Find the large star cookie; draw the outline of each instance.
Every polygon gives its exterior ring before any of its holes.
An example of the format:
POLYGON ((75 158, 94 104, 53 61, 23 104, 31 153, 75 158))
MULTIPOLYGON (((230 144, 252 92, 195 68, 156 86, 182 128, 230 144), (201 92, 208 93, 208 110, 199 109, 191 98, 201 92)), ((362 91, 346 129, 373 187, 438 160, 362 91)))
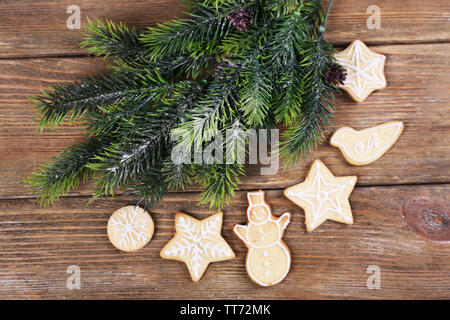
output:
POLYGON ((108 237, 113 245, 120 250, 128 252, 134 252, 144 247, 149 242, 153 235, 154 231, 154 224, 152 219, 148 212, 141 208, 136 206, 126 206, 113 213, 108 221, 107 230, 108 237))
POLYGON ((184 262, 188 269, 194 282, 198 282, 201 278, 211 262, 218 262, 232 259, 236 256, 232 250, 222 237, 221 233, 223 214, 218 213, 203 220, 199 220, 178 211, 175 215, 175 236, 165 245, 160 254, 162 258, 184 262))
POLYGON ((284 193, 287 198, 305 210, 305 222, 308 232, 311 232, 328 219, 347 224, 353 224, 353 219, 351 209, 348 198, 352 191, 357 181, 357 176, 335 177, 320 160, 315 160, 311 168, 305 181, 297 185, 287 188, 284 193))
POLYGON ((355 40, 347 49, 334 55, 338 63, 346 69, 347 75, 344 85, 339 86, 343 89, 348 92, 353 99, 358 102, 362 102, 375 90, 386 88, 386 81, 384 73, 384 68, 386 57, 371 50, 360 40, 355 40))

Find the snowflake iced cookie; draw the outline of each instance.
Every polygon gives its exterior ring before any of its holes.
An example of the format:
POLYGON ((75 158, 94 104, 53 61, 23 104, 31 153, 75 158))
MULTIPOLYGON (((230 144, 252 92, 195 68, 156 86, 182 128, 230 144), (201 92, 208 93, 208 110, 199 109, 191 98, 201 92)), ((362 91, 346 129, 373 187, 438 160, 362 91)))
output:
POLYGON ((305 210, 305 222, 308 232, 311 232, 328 219, 347 224, 353 224, 353 219, 351 209, 348 198, 352 191, 357 181, 357 176, 335 177, 320 160, 315 160, 304 182, 286 189, 284 193, 287 198, 305 210))
POLYGON ((221 233, 223 214, 219 213, 213 215, 203 220, 199 220, 178 211, 175 215, 175 236, 165 245, 160 254, 163 259, 175 260, 180 261, 185 263, 189 271, 194 282, 198 282, 201 278, 211 262, 216 262, 228 260, 235 258, 235 254, 223 238, 222 239, 221 233))
POLYGON ((377 126, 358 131, 348 127, 344 127, 337 130, 333 135, 330 140, 331 145, 339 148, 347 161, 351 164, 359 166, 370 164, 378 159, 386 153, 396 142, 400 136, 404 127, 402 122, 389 122, 377 126))
POLYGON ((289 272, 291 260, 289 249, 282 240, 285 229, 290 222, 291 214, 285 213, 279 217, 273 216, 270 207, 265 201, 263 191, 251 192, 247 194, 249 205, 247 211, 247 216, 248 220, 247 225, 234 225, 234 233, 244 242, 248 249, 246 261, 246 267, 249 277, 256 283, 262 286, 269 286, 277 284, 285 278, 289 272))
POLYGON ((371 50, 360 40, 354 40, 348 48, 341 52, 335 54, 336 61, 346 69, 347 73, 346 79, 343 85, 339 87, 348 92, 353 99, 358 102, 363 102, 373 91, 385 88, 387 84, 384 73, 384 68, 386 57, 371 50))
POLYGON ((120 250, 128 252, 134 252, 144 247, 152 238, 154 231, 154 224, 152 219, 148 212, 141 208, 136 206, 127 206, 118 210, 112 214, 108 222, 107 229, 108 238, 114 246, 120 250))

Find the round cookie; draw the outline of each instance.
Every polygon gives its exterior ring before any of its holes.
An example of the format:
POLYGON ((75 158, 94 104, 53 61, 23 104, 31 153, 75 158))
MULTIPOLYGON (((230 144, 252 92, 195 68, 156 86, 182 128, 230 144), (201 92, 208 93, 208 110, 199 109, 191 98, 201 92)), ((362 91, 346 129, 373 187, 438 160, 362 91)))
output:
POLYGON ((125 206, 113 213, 108 221, 107 230, 108 237, 111 243, 119 250, 127 252, 135 252, 144 247, 152 238, 154 231, 154 223, 149 213, 143 209, 137 206, 125 206))

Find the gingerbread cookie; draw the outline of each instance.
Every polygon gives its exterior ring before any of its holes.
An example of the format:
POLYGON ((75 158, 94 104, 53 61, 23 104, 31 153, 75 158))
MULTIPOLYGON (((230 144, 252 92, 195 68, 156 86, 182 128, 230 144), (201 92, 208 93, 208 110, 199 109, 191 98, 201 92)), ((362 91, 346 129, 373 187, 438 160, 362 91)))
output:
POLYGON ((377 126, 358 131, 348 127, 344 127, 337 130, 333 135, 330 140, 331 145, 339 148, 347 161, 354 165, 360 166, 369 164, 375 161, 385 154, 395 143, 401 135, 404 127, 402 122, 389 122, 377 126))
POLYGON ((175 236, 165 245, 160 254, 162 258, 184 262, 188 269, 194 282, 198 282, 201 278, 211 262, 216 262, 234 259, 235 255, 232 250, 222 237, 221 233, 223 214, 218 213, 203 220, 199 220, 178 211, 175 215, 175 236))
POLYGON ((248 249, 246 261, 246 267, 249 277, 256 283, 262 286, 269 286, 277 284, 285 278, 289 272, 291 260, 289 249, 282 240, 285 229, 290 222, 291 214, 285 213, 279 217, 273 216, 270 207, 265 201, 263 191, 251 192, 247 194, 249 205, 247 211, 248 225, 234 225, 234 233, 244 242, 248 249))
POLYGON ((148 212, 141 208, 136 206, 127 206, 118 210, 112 214, 108 222, 107 229, 108 238, 114 246, 120 250, 128 252, 134 252, 144 247, 152 238, 154 231, 154 224, 152 219, 148 212))
POLYGON ((384 73, 384 68, 386 57, 371 50, 360 40, 354 40, 348 48, 341 52, 335 54, 336 61, 346 69, 347 73, 346 79, 343 85, 339 87, 348 92, 353 99, 358 102, 363 102, 374 90, 383 89, 387 85, 384 73))
POLYGON ((357 176, 335 177, 320 160, 315 160, 311 168, 305 181, 297 185, 288 188, 283 192, 287 198, 305 210, 305 222, 308 232, 311 232, 328 219, 347 224, 353 224, 353 219, 351 209, 348 198, 354 187, 357 180, 357 176))

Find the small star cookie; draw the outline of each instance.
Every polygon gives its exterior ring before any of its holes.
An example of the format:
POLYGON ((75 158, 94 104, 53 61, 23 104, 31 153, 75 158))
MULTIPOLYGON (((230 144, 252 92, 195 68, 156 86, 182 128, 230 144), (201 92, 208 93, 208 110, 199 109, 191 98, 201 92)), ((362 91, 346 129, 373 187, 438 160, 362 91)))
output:
POLYGON ((180 261, 185 263, 189 271, 194 282, 198 282, 201 278, 211 262, 216 262, 228 260, 235 258, 235 254, 223 238, 222 239, 221 233, 223 214, 218 213, 203 220, 199 220, 178 211, 175 215, 175 235, 165 246, 161 251, 160 256, 165 259, 180 261))
POLYGON ((134 252, 144 247, 152 238, 154 231, 154 224, 152 219, 148 212, 141 208, 136 206, 127 206, 118 210, 112 214, 108 222, 107 229, 108 238, 117 249, 127 252, 134 252))
POLYGON ((351 164, 359 166, 370 164, 378 159, 382 156, 393 146, 400 136, 404 127, 402 122, 389 122, 377 126, 358 131, 348 127, 344 127, 337 130, 333 135, 330 140, 331 145, 339 148, 347 161, 351 164))
POLYGON ((346 79, 343 85, 339 87, 348 92, 353 99, 358 102, 363 102, 373 91, 385 88, 387 84, 384 73, 384 68, 386 57, 371 50, 360 40, 354 40, 348 48, 341 52, 335 54, 336 61, 346 69, 347 73, 346 79))
POLYGON ((320 160, 315 160, 304 182, 288 188, 284 191, 284 195, 293 202, 304 209, 306 218, 305 222, 308 232, 311 232, 328 219, 347 224, 353 224, 353 219, 351 209, 348 198, 352 191, 357 181, 357 176, 335 177, 320 160))

